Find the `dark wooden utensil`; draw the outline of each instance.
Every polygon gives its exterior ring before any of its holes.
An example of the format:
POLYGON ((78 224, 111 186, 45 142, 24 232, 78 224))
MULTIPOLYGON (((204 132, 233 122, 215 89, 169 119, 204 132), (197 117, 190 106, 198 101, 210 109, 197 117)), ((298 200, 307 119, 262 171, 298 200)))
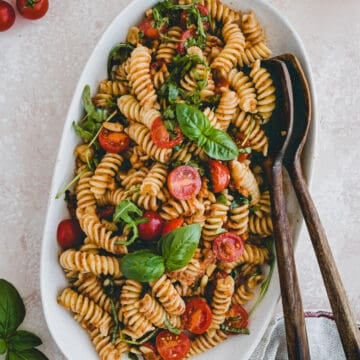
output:
POLYGON ((304 316, 294 258, 293 243, 290 231, 283 189, 282 165, 285 152, 290 140, 293 129, 293 98, 291 80, 286 66, 283 62, 276 59, 270 59, 262 62, 262 64, 271 74, 277 90, 277 100, 278 104, 277 109, 274 114, 274 119, 268 125, 268 130, 272 139, 269 149, 269 156, 265 162, 264 167, 269 181, 272 200, 272 215, 277 259, 286 332, 288 355, 290 360, 296 359, 301 360, 310 359, 308 345, 304 316))
POLYGON ((297 58, 291 54, 284 54, 275 58, 284 62, 288 69, 291 77, 294 100, 294 126, 291 138, 284 156, 284 164, 290 176, 294 188, 309 232, 324 282, 327 293, 338 329, 347 359, 360 359, 360 333, 357 327, 356 322, 351 310, 350 305, 332 254, 325 231, 322 225, 317 211, 307 187, 302 168, 301 160, 301 156, 307 137, 311 121, 311 98, 310 89, 304 72, 297 58))

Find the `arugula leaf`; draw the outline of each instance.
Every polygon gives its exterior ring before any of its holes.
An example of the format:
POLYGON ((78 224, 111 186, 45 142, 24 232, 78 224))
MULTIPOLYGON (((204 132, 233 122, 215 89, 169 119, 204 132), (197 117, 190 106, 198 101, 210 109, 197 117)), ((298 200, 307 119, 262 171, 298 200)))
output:
POLYGON ((167 317, 165 317, 164 324, 168 331, 171 333, 176 334, 174 335, 179 335, 181 332, 181 330, 173 326, 170 322, 167 317))
POLYGON ((24 319, 25 315, 25 307, 23 301, 15 287, 10 283, 3 279, 0 279, 0 336, 6 339, 10 335, 15 332, 18 327, 24 319))
POLYGON ((137 225, 149 221, 146 219, 140 218, 137 216, 142 216, 143 212, 130 200, 122 200, 117 206, 113 216, 113 220, 115 223, 119 222, 123 222, 132 229, 132 236, 128 241, 124 242, 117 242, 117 244, 129 245, 135 241, 139 234, 137 225), (135 214, 135 219, 134 217, 135 214))
POLYGON ((125 277, 131 279, 141 282, 147 282, 154 281, 161 277, 165 271, 164 260, 161 256, 155 254, 147 249, 139 250, 126 255, 120 260, 120 264, 121 270, 125 277))
POLYGON ((174 230, 159 239, 158 247, 165 261, 165 266, 167 271, 174 271, 182 268, 187 265, 193 256, 195 252, 199 242, 201 235, 201 226, 198 224, 194 224, 182 227, 181 227, 174 230))
POLYGON ((239 151, 237 145, 227 133, 212 127, 208 118, 199 110, 189 105, 181 103, 176 104, 176 116, 183 134, 187 136, 191 140, 195 141, 198 146, 202 147, 205 153, 212 158, 220 160, 228 160, 235 159, 238 155, 239 151))
POLYGON ((22 351, 16 352, 10 351, 7 353, 6 360, 48 360, 48 359, 42 352, 38 350, 33 348, 34 349, 30 349, 22 351))
POLYGON ((0 337, 0 355, 5 354, 7 350, 7 344, 5 340, 0 337))
POLYGON ((135 47, 128 43, 119 43, 110 50, 108 57, 107 66, 108 78, 112 80, 112 70, 115 65, 120 64, 126 60, 130 55, 132 51, 135 47))

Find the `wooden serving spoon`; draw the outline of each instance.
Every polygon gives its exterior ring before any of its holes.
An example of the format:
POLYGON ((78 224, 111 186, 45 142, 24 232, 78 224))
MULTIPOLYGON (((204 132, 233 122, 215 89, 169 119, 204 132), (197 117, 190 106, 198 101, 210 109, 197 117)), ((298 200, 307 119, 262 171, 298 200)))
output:
POLYGON ((294 125, 292 135, 284 155, 284 164, 288 172, 298 199, 308 230, 318 262, 335 320, 347 359, 360 359, 360 334, 343 285, 324 229, 322 225, 317 211, 307 187, 302 168, 301 159, 302 152, 307 138, 311 121, 311 114, 312 110, 310 89, 304 72, 298 59, 292 54, 284 54, 274 58, 284 62, 288 69, 291 79, 293 92, 294 106, 294 125))
POLYGON ((262 66, 266 68, 271 74, 277 91, 277 101, 278 105, 275 111, 273 120, 267 126, 268 134, 272 140, 269 147, 269 155, 265 161, 264 166, 270 186, 270 190, 272 201, 272 215, 277 259, 286 332, 288 355, 290 360, 297 359, 305 360, 310 359, 303 309, 294 258, 293 243, 290 231, 283 189, 283 185, 282 166, 285 152, 289 144, 293 129, 293 98, 291 80, 286 65, 281 61, 277 59, 270 59, 262 62, 262 66))

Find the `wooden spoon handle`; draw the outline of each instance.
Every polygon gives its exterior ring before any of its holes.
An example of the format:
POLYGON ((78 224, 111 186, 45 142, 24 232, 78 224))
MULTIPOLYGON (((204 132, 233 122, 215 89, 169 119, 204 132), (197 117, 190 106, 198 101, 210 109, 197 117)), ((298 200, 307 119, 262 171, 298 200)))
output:
POLYGON ((356 322, 351 310, 350 305, 330 248, 325 231, 322 225, 317 211, 307 187, 303 174, 301 165, 298 159, 289 170, 290 175, 308 230, 318 262, 331 306, 338 329, 347 359, 360 359, 360 333, 357 327, 356 322))
POLYGON ((272 214, 278 267, 285 324, 287 341, 288 356, 290 360, 299 359, 305 360, 310 358, 304 316, 294 258, 293 243, 290 233, 289 225, 283 189, 282 174, 282 168, 281 164, 275 164, 272 169, 270 190, 272 194, 273 208, 272 214))

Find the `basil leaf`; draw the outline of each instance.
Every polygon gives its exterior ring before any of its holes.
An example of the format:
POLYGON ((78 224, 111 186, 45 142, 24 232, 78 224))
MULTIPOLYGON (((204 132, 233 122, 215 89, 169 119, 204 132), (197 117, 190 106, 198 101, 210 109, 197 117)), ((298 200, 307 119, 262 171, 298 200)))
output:
POLYGON ((165 272, 164 259, 160 256, 155 254, 149 250, 145 249, 146 250, 139 250, 124 256, 120 261, 121 270, 125 277, 131 279, 141 282, 148 282, 157 280, 165 272))
POLYGON ((16 328, 23 322, 25 315, 25 307, 23 301, 15 287, 4 279, 0 279, 0 336, 5 338, 15 332, 16 328))
POLYGON ((209 135, 208 139, 203 146, 203 149, 206 154, 212 158, 220 160, 229 160, 236 159, 239 153, 238 147, 232 139, 226 132, 216 129, 212 128, 212 130, 209 135))
POLYGON ((183 134, 192 140, 196 142, 198 146, 202 147, 206 154, 212 158, 220 160, 228 160, 235 159, 238 155, 239 151, 237 145, 227 133, 212 127, 208 118, 199 110, 194 107, 181 103, 176 104, 176 116, 183 134))
POLYGON ((17 352, 20 351, 28 350, 38 346, 42 344, 42 342, 40 338, 32 333, 27 331, 22 330, 18 330, 14 335, 9 338, 8 345, 9 349, 17 352))
POLYGON ((187 265, 193 256, 198 246, 199 241, 201 236, 201 226, 198 224, 193 224, 187 226, 181 227, 174 230, 162 237, 159 241, 159 248, 163 257, 165 261, 165 267, 167 271, 172 271, 180 269, 187 265))
POLYGON ((18 351, 16 352, 10 351, 7 353, 6 360, 49 360, 42 352, 36 349, 28 349, 30 350, 18 351))

